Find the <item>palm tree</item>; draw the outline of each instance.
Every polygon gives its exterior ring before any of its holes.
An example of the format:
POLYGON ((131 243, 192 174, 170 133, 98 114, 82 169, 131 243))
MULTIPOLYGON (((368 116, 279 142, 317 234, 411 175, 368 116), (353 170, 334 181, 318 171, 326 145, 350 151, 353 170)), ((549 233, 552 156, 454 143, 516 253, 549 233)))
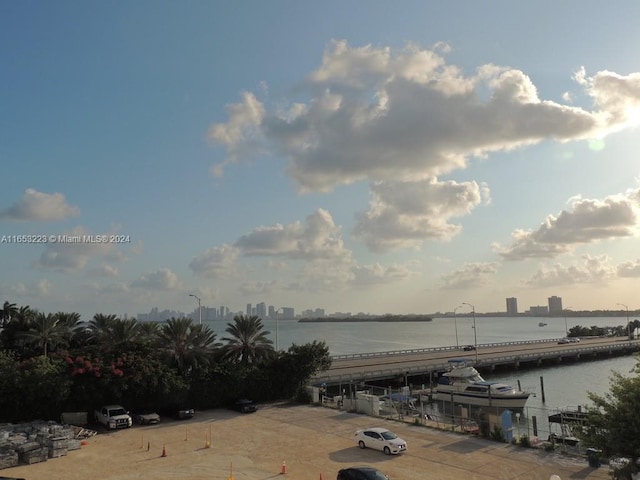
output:
POLYGON ((0 328, 4 328, 6 325, 13 317, 18 311, 16 304, 5 301, 2 309, 0 315, 0 328))
POLYGON ((125 320, 117 319, 111 323, 108 332, 108 343, 117 350, 121 350, 124 348, 129 347, 138 342, 140 330, 137 320, 133 319, 125 320))
POLYGON ((32 323, 31 328, 27 331, 22 333, 23 338, 28 342, 34 343, 42 347, 42 355, 48 356, 49 346, 55 346, 64 343, 66 339, 65 336, 66 330, 64 325, 60 323, 59 319, 54 314, 48 314, 38 313, 32 323))
POLYGON ((215 349, 221 345, 215 342, 216 334, 205 325, 197 325, 189 318, 171 318, 161 326, 158 336, 160 345, 171 362, 183 376, 189 374, 193 368, 208 364, 215 349))
POLYGON ((62 312, 57 312, 54 316, 58 319, 58 323, 60 327, 64 332, 66 339, 66 343, 69 344, 82 332, 82 328, 80 324, 80 314, 75 312, 70 313, 62 312))
POLYGON ((262 320, 256 316, 247 317, 242 315, 234 317, 234 323, 229 323, 226 332, 231 336, 221 338, 228 343, 223 348, 225 353, 225 357, 244 366, 257 363, 270 357, 274 354, 273 343, 268 337, 271 332, 263 330, 262 320))
POLYGON ((90 338, 96 343, 106 345, 111 334, 111 330, 113 326, 118 319, 116 315, 108 315, 97 313, 89 323, 88 328, 91 333, 90 338))
POLYGON ((4 348, 18 352, 22 356, 26 355, 25 346, 26 340, 22 334, 30 329, 37 313, 35 310, 31 310, 29 306, 21 306, 16 313, 12 314, 10 321, 6 324, 4 328, 0 329, 0 337, 4 348))

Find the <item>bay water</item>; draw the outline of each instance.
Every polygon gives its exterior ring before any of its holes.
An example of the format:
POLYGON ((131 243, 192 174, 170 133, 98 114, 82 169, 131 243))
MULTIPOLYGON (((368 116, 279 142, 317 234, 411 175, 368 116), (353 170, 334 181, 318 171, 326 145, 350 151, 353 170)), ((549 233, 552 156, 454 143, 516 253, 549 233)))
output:
MULTIPOLYGON (((459 316, 454 317, 436 318, 428 322, 317 322, 301 323, 296 320, 281 320, 263 319, 263 324, 275 346, 285 350, 294 343, 299 345, 315 341, 325 341, 332 356, 461 345, 500 343, 504 342, 563 338, 569 328, 576 326, 588 327, 595 326, 601 327, 627 325, 627 317, 536 317, 495 317, 475 316, 475 327, 473 316, 459 316)), ((539 368, 505 371, 494 374, 484 374, 485 379, 516 385, 519 381, 522 388, 533 393, 527 403, 528 407, 548 410, 571 408, 590 404, 587 391, 602 395, 609 391, 612 370, 627 375, 636 364, 635 356, 630 355, 548 366, 539 368), (542 397, 542 383, 544 384, 545 402, 542 397)), ((207 322, 217 335, 218 340, 226 335, 227 321, 207 322)))

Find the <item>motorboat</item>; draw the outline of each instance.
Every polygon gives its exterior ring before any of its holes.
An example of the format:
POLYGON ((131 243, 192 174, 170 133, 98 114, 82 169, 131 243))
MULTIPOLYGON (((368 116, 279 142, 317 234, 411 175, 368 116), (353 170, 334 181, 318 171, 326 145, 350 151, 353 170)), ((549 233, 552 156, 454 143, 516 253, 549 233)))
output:
POLYGON ((539 322, 538 326, 541 327, 543 327, 547 325, 547 323, 543 322, 539 322))
POLYGON ((520 391, 507 384, 496 382, 486 381, 473 366, 472 362, 468 359, 450 359, 449 364, 449 370, 440 375, 433 396, 434 400, 456 403, 463 405, 495 407, 513 410, 519 410, 523 409, 530 395, 530 392, 520 391))

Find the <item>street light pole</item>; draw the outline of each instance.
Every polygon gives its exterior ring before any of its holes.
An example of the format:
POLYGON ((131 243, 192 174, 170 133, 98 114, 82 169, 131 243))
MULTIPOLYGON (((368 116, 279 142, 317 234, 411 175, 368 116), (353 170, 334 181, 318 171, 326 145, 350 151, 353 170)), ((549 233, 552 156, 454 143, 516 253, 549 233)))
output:
POLYGON ((568 333, 567 316, 567 311, 568 311, 570 307, 569 308, 565 308, 564 311, 565 330, 566 337, 568 337, 568 333))
POLYGON ((193 294, 189 294, 190 297, 194 297, 197 301, 198 303, 199 321, 200 326, 202 323, 202 317, 201 300, 199 297, 193 294))
POLYGON ((279 322, 278 311, 284 308, 285 307, 279 307, 275 312, 276 327, 275 344, 275 349, 277 353, 279 350, 279 322))
POLYGON ((475 350, 476 364, 478 361, 478 351, 477 346, 478 348, 477 339, 476 319, 475 316, 475 306, 469 303, 464 302, 461 304, 469 306, 472 308, 473 320, 474 335, 474 339, 475 345, 474 343, 475 350))
POLYGON ((627 327, 628 339, 631 340, 631 336, 629 318, 629 313, 628 306, 624 304, 620 303, 618 303, 616 304, 625 307, 626 311, 627 327))
POLYGON ((454 321, 455 331, 456 343, 456 347, 459 347, 458 335, 457 322, 457 309, 461 308, 461 306, 458 306, 454 308, 454 321))

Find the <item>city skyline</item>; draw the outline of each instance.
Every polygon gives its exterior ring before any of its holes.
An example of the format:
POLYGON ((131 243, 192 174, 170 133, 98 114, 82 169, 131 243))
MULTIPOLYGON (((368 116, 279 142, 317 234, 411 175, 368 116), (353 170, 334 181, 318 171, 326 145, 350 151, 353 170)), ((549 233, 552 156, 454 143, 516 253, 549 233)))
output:
POLYGON ((0 62, 5 66, 0 115, 0 149, 4 181, 0 194, 0 300, 49 312, 74 311, 89 319, 96 313, 130 314, 158 309, 191 312, 195 295, 203 305, 227 305, 239 312, 251 300, 260 298, 301 311, 317 304, 332 311, 407 314, 451 311, 462 303, 474 304, 476 312, 505 312, 507 297, 529 307, 562 291, 563 304, 577 310, 635 310, 640 269, 640 170, 637 159, 640 118, 640 61, 635 51, 640 3, 624 0, 613 7, 593 1, 482 4, 468 0, 451 4, 408 0, 396 8, 382 2, 302 4, 259 2, 178 4, 161 0, 118 3, 37 0, 5 3, 0 21, 0 62))

